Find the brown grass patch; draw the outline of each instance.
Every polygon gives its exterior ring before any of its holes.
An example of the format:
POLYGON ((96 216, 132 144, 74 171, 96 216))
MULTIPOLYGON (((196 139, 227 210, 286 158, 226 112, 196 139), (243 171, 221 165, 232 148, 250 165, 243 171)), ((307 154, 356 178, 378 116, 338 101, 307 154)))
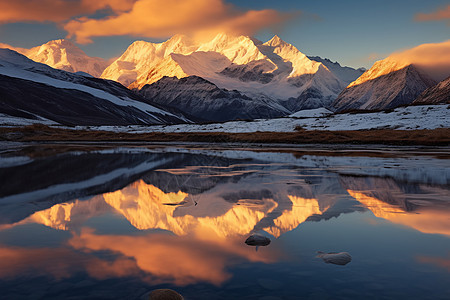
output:
POLYGON ((238 133, 215 132, 211 133, 162 133, 158 132, 138 134, 126 133, 118 133, 103 131, 94 131, 53 128, 43 125, 34 125, 18 128, 0 128, 0 140, 24 142, 145 142, 193 142, 216 143, 260 143, 265 144, 269 143, 278 144, 373 144, 396 145, 426 145, 445 146, 450 145, 450 129, 446 128, 429 130, 396 130, 390 129, 347 131, 317 131, 301 130, 294 132, 272 132, 238 133))

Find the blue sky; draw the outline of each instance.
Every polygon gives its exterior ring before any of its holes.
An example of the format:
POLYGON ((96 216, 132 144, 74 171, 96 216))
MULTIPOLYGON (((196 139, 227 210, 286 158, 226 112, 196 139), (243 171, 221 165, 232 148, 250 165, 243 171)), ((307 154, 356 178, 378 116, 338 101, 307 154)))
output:
MULTIPOLYGON (((227 0, 225 4, 232 3, 242 11, 253 10, 273 9, 281 12, 300 12, 299 16, 286 22, 275 30, 266 28, 259 31, 255 36, 264 41, 270 39, 275 32, 284 40, 292 44, 305 54, 326 57, 345 65, 356 67, 370 67, 374 61, 386 57, 392 52, 409 48, 425 43, 440 42, 450 39, 450 19, 420 22, 414 20, 415 15, 419 13, 431 13, 450 5, 450 1, 436 0, 431 1, 417 0, 386 1, 322 0, 315 1, 265 0, 227 0)), ((18 22, 9 20, 0 23, 0 42, 15 46, 28 48, 42 44, 53 39, 64 38, 68 35, 61 22, 46 21, 18 22)), ((126 36, 102 36, 92 38, 93 43, 84 45, 78 44, 88 55, 108 58, 120 55, 132 42, 138 39, 155 42, 164 41, 163 37, 156 37, 126 36)), ((81 0, 46 0, 47 2, 56 1, 83 1, 81 0)), ((97 13, 97 18, 102 17, 101 13, 97 13)))

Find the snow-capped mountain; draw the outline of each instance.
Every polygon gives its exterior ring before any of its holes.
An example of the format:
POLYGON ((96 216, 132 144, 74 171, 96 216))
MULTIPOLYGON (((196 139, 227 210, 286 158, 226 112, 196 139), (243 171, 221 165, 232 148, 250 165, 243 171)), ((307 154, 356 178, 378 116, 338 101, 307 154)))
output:
POLYGON ((356 69, 349 67, 345 66, 341 66, 338 62, 333 62, 329 59, 316 56, 308 56, 309 59, 323 64, 338 78, 347 85, 354 81, 362 75, 366 70, 365 68, 360 68, 356 69))
POLYGON ((152 105, 143 98, 114 81, 110 81, 54 69, 44 64, 37 63, 14 51, 7 49, 0 49, 0 111, 3 120, 7 120, 6 116, 38 120, 70 125, 98 125, 158 124, 179 123, 187 120, 152 105))
POLYGON ((387 109, 409 104, 426 89, 434 85, 435 81, 412 64, 408 64, 400 63, 388 57, 385 59, 377 62, 367 71, 356 80, 349 85, 338 97, 333 104, 337 111, 351 110, 355 109, 362 110, 368 110, 387 109))
MULTIPOLYGON (((283 41, 277 36, 265 43, 246 36, 232 36, 221 33, 207 43, 199 43, 179 34, 165 42, 157 44, 140 41, 134 43, 114 62, 104 71, 101 77, 118 81, 132 89, 140 89, 147 84, 151 84, 166 76, 181 78, 189 76, 197 76, 207 80, 221 89, 236 90, 253 99, 262 99, 278 103, 289 100, 293 102, 300 97, 300 102, 305 103, 305 97, 315 103, 312 107, 330 104, 346 84, 339 79, 322 63, 311 60, 293 46, 283 41), (311 90, 314 95, 310 99, 311 90)), ((290 110, 297 110, 297 105, 290 105, 290 110)))
POLYGON ((75 73, 76 72, 82 72, 87 73, 95 77, 99 77, 107 66, 108 62, 101 58, 93 57, 89 56, 78 47, 69 41, 62 39, 50 41, 40 46, 34 47, 30 49, 16 48, 11 49, 20 53, 37 62, 47 64, 53 68, 75 73))
POLYGON ((229 91, 225 89, 221 89, 212 83, 198 76, 190 76, 179 79, 175 77, 164 77, 158 81, 150 85, 146 85, 138 92, 146 98, 150 99, 154 102, 170 107, 178 109, 201 120, 212 121, 225 121, 239 119, 272 118, 282 116, 288 113, 287 109, 278 104, 259 100, 255 100, 236 91, 229 91))
POLYGON ((415 100, 414 100, 413 104, 441 104, 450 103, 450 76, 436 85, 431 87, 427 89, 415 100))
MULTIPOLYGON (((142 41, 137 41, 131 44, 125 52, 121 56, 105 69, 100 77, 117 81, 127 86, 136 81, 138 77, 147 76, 152 79, 140 86, 141 87, 147 83, 153 83, 164 76, 154 77, 149 74, 151 70, 155 69, 157 70, 162 61, 169 58, 171 54, 189 54, 196 50, 197 46, 193 45, 193 41, 182 35, 176 35, 164 43, 153 43, 142 41)), ((166 70, 166 76, 174 76, 185 77, 186 75, 181 73, 176 67, 166 70)))

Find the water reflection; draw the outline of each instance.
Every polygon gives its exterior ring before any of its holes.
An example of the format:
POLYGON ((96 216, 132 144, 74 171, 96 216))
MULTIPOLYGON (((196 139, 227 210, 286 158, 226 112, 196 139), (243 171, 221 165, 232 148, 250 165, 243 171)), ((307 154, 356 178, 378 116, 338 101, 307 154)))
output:
POLYGON ((424 233, 438 234, 442 234, 450 236, 450 209, 444 210, 436 210, 431 208, 408 212, 397 206, 386 203, 373 197, 367 196, 365 193, 348 190, 349 194, 364 205, 373 212, 376 217, 382 218, 391 222, 403 225, 414 229, 424 233))
MULTIPOLYGON (((144 284, 146 288, 168 284, 186 288, 206 283, 219 288, 239 280, 266 284, 280 275, 287 282, 299 282, 297 277, 307 273, 315 281, 333 271, 324 264, 313 264, 316 249, 341 249, 351 252, 355 260, 346 267, 349 282, 361 280, 360 273, 371 258, 382 264, 387 257, 364 256, 375 249, 364 248, 366 242, 354 240, 353 236, 365 237, 363 230, 386 230, 405 234, 404 227, 411 229, 417 242, 434 234, 442 235, 440 242, 450 246, 450 194, 445 173, 447 160, 424 158, 423 182, 415 175, 405 175, 411 161, 387 158, 380 165, 380 158, 305 156, 298 158, 290 154, 242 152, 239 158, 234 151, 220 154, 163 152, 153 150, 121 153, 90 153, 41 158, 23 165, 0 168, 0 176, 8 187, 0 192, 0 279, 13 283, 25 275, 31 278, 48 277, 63 282, 79 277, 100 280, 130 280, 144 284), (61 163, 58 171, 50 171, 42 182, 36 176, 22 189, 16 180, 30 172, 38 174, 54 162, 61 163), (243 242, 250 236, 259 234, 270 236, 271 244, 257 252, 243 242), (384 226, 366 228, 376 217, 388 220, 384 226), (396 173, 390 167, 395 160, 400 165, 396 173), (28 231, 37 236, 31 240, 24 238, 28 231), (75 166, 83 163, 90 165, 87 173, 85 165, 77 170, 75 166), (260 279, 262 269, 268 278, 260 279), (59 177, 59 172, 70 174, 59 177), (8 178, 7 172, 15 174, 8 178), (364 218, 356 219, 362 213, 364 218)), ((409 248, 413 263, 448 270, 448 259, 442 252, 409 248)), ((383 247, 387 240, 370 233, 371 248, 383 247)), ((299 295, 298 286, 293 283, 287 291, 287 296, 299 295)), ((322 258, 331 262, 336 253, 322 253, 322 258)), ((346 265, 350 260, 338 260, 338 264, 346 265)), ((222 298, 232 298, 230 290, 222 298)), ((395 236, 390 244, 403 237, 395 236)))
POLYGON ((449 273, 450 271, 450 254, 446 256, 448 257, 439 257, 423 256, 419 256, 418 255, 417 260, 422 263, 426 263, 434 265, 438 267, 446 269, 449 273))

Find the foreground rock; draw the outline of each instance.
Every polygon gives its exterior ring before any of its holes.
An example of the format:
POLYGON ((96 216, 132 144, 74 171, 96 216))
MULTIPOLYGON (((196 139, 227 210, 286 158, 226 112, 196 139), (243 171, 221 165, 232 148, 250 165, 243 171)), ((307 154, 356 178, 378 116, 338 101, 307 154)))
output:
POLYGON ((333 253, 334 252, 328 253, 326 253, 319 251, 317 256, 318 258, 322 258, 325 263, 329 263, 339 265, 345 265, 349 263, 352 259, 349 253, 345 252, 333 253))
POLYGON ((182 300, 184 299, 180 294, 173 290, 169 289, 158 289, 153 291, 152 291, 149 296, 149 300, 182 300))
POLYGON ((245 242, 247 245, 254 246, 266 246, 270 244, 271 240, 268 238, 264 236, 258 234, 254 234, 247 238, 245 242))

